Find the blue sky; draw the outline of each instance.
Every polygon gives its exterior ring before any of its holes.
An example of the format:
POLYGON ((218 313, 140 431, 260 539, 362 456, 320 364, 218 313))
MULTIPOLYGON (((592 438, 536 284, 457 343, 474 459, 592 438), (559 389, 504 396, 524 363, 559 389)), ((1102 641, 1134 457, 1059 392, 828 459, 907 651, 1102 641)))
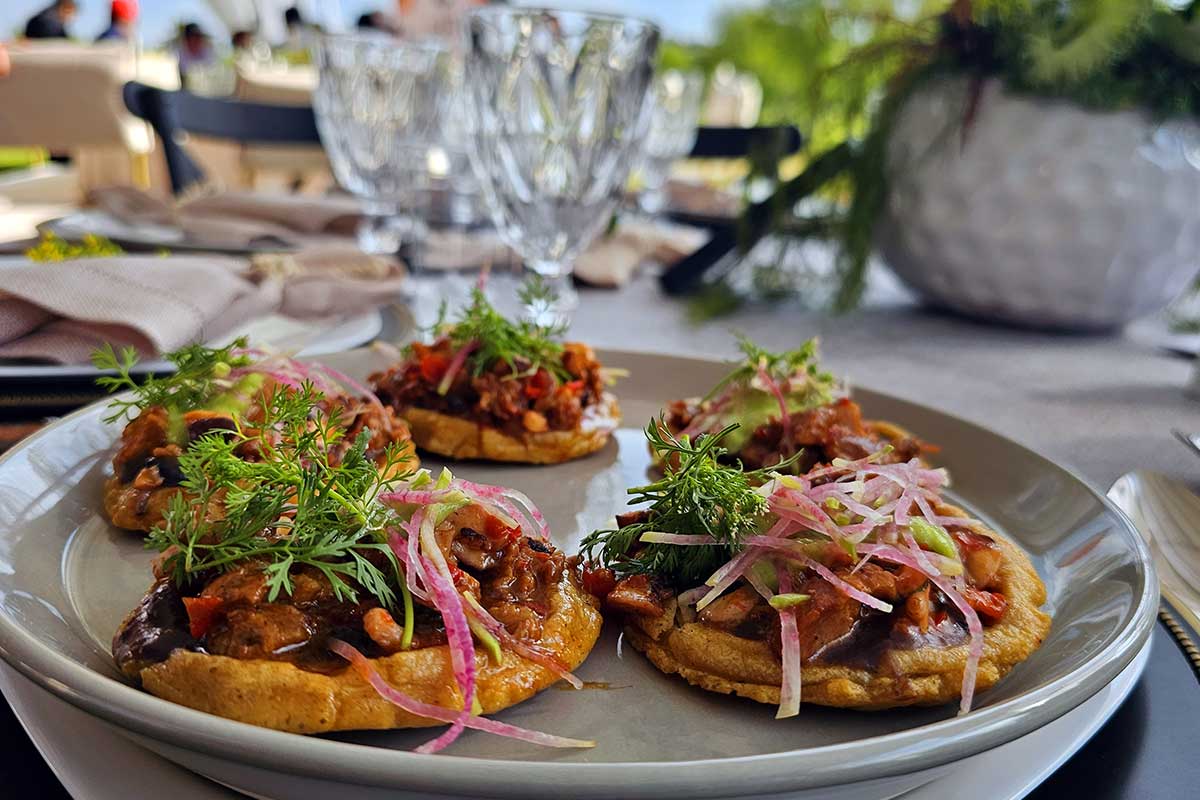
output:
MULTIPOLYGON (((761 0, 556 0, 544 1, 532 4, 630 14, 652 19, 660 25, 669 37, 694 41, 710 39, 713 21, 722 8, 757 4, 761 0)), ((204 0, 141 0, 143 38, 149 46, 167 39, 180 22, 196 21, 223 39, 225 32, 204 0)), ((0 39, 6 38, 22 29, 27 18, 48 4, 52 0, 0 0, 0 39)), ((72 27, 74 35, 82 39, 92 39, 106 27, 109 4, 106 0, 78 0, 82 12, 72 27)), ((301 8, 331 8, 340 4, 344 18, 349 22, 362 13, 390 6, 389 0, 297 0, 301 8)))

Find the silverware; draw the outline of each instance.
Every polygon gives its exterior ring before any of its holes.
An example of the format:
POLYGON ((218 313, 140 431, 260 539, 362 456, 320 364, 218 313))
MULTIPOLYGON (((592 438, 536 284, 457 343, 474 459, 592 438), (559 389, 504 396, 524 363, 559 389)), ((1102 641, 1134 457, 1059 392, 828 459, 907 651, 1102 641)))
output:
POLYGON ((1190 434, 1178 429, 1172 429, 1173 435, 1182 443, 1196 454, 1200 456, 1200 434, 1194 433, 1190 434))
MULTIPOLYGON (((1176 480, 1155 472, 1139 470, 1118 478, 1107 495, 1129 517, 1148 544, 1158 572, 1162 594, 1187 620, 1194 628, 1200 627, 1200 498, 1190 488, 1176 480)), ((1200 442, 1176 430, 1176 435, 1200 455, 1200 442)))

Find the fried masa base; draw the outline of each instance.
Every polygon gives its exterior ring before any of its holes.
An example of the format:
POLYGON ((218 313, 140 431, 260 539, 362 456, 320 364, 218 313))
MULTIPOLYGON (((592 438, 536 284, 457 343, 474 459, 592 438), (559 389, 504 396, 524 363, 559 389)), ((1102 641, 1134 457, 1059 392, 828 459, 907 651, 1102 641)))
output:
MULTIPOLYGON (((172 496, 183 491, 179 486, 161 487, 150 490, 137 489, 131 483, 122 483, 115 474, 105 482, 103 490, 103 505, 106 516, 114 526, 131 531, 149 532, 163 522, 165 513, 170 504, 172 496), (149 493, 144 505, 139 505, 147 490, 149 493)), ((410 442, 405 444, 406 459, 399 468, 403 471, 414 470, 420 465, 414 445, 410 442)), ((216 519, 222 509, 219 504, 209 504, 209 516, 216 519)))
POLYGON ((438 455, 459 459, 480 459, 496 461, 541 464, 561 463, 588 455, 602 448, 607 442, 621 414, 615 396, 606 392, 593 413, 601 420, 612 420, 612 425, 602 424, 589 430, 549 431, 514 436, 470 420, 412 406, 397 409, 397 413, 407 421, 413 440, 419 448, 438 455))
MULTIPOLYGON (((153 694, 176 703, 233 720, 284 731, 307 734, 344 730, 426 727, 444 724, 408 713, 384 699, 352 668, 330 675, 306 671, 283 661, 245 660, 181 650, 174 651, 167 660, 140 671, 142 686, 153 694)), ((454 709, 462 708, 462 697, 453 674, 448 645, 402 652, 370 661, 389 684, 420 701, 454 709)), ((571 580, 564 580, 550 599, 551 609, 540 644, 558 657, 572 670, 584 660, 600 635, 601 619, 595 599, 579 590, 571 580)), ((501 665, 493 664, 485 653, 476 649, 477 693, 484 714, 491 714, 525 700, 560 679, 550 670, 507 651, 501 665)))
MULTIPOLYGON (((673 600, 663 616, 655 619, 633 618, 624 630, 631 643, 663 672, 678 674, 688 682, 709 691, 736 695, 764 703, 780 703, 782 673, 779 659, 765 642, 744 639, 700 623, 675 623, 676 606, 673 600)), ((802 670, 802 701, 834 707, 874 710, 913 705, 939 705, 959 698, 969 647, 964 644, 950 647, 926 647, 910 650, 888 650, 875 670, 832 665, 805 665, 802 670)), ((987 534, 996 541, 1005 555, 998 574, 999 588, 1009 603, 999 622, 984 628, 984 647, 976 684, 977 692, 992 686, 1037 649, 1050 628, 1051 618, 1039 609, 1046 598, 1045 588, 1025 553, 1004 536, 989 530, 987 534)), ((960 508, 938 503, 938 514, 967 516, 960 508)))

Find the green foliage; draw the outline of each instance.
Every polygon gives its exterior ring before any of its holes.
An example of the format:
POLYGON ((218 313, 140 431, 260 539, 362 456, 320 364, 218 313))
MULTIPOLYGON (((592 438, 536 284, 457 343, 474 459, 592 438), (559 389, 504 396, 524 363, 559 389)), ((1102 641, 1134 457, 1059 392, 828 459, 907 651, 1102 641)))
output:
POLYGON ((166 355, 166 359, 175 366, 175 371, 164 376, 150 376, 140 380, 131 375, 138 362, 138 353, 134 347, 126 347, 118 354, 110 344, 106 343, 92 354, 92 363, 98 369, 117 373, 97 378, 97 384, 109 392, 130 391, 133 395, 130 399, 116 398, 110 403, 111 414, 104 421, 111 422, 149 407, 160 406, 172 411, 182 412, 202 407, 216 394, 231 385, 225 380, 232 369, 249 365, 251 359, 241 351, 248 345, 242 337, 224 348, 212 348, 194 343, 166 355))
POLYGON ((832 374, 821 368, 818 356, 818 342, 814 337, 806 341, 799 347, 788 351, 775 352, 767 350, 743 335, 738 335, 739 347, 745 358, 743 362, 723 378, 707 395, 706 400, 718 395, 727 387, 734 384, 750 384, 762 369, 776 381, 789 382, 799 375, 807 379, 797 389, 813 395, 813 405, 830 402, 836 381, 832 374))
MULTIPOLYGON (((821 206, 817 214, 801 218, 817 236, 832 238, 840 245, 834 277, 838 285, 832 304, 835 310, 851 309, 861 299, 875 226, 886 204, 889 180, 887 153, 893 126, 909 95, 936 80, 960 76, 971 78, 972 96, 961 123, 967 137, 982 80, 1000 78, 1010 90, 1064 99, 1098 110, 1141 108, 1158 117, 1200 115, 1200 26, 1194 1, 1179 9, 1151 0, 950 0, 924 3, 912 18, 897 18, 891 1, 845 0, 833 4, 812 0, 770 0, 763 7, 723 17, 717 46, 672 52, 676 63, 687 53, 701 69, 725 60, 758 75, 764 90, 764 120, 796 122, 808 131, 813 156, 803 173, 781 187, 772 201, 747 208, 739 241, 745 253, 764 235, 796 226, 786 218, 804 204, 821 206)), ((726 275, 705 290, 692 312, 696 317, 737 307, 734 284, 726 275)), ((931 138, 947 132, 930 131, 931 138)))
POLYGON ((694 441, 671 434, 662 420, 651 420, 644 433, 663 467, 664 476, 654 483, 629 489, 630 505, 649 503, 649 520, 617 529, 595 531, 585 537, 580 548, 585 560, 598 560, 620 575, 643 573, 654 575, 672 586, 689 587, 703 581, 736 553, 744 536, 757 532, 767 510, 766 500, 753 487, 766 479, 768 472, 788 467, 790 460, 767 470, 743 471, 740 464, 726 466, 717 460, 728 452, 719 444, 737 425, 732 425, 715 434, 698 436, 694 441), (712 546, 679 546, 640 542, 640 536, 651 531, 712 537, 712 546))
POLYGON ((109 257, 124 254, 124 250, 107 238, 91 234, 84 235, 78 244, 71 243, 52 233, 47 232, 43 234, 38 243, 24 252, 26 259, 37 262, 58 262, 86 258, 109 257))
POLYGON ((293 591, 293 571, 305 565, 324 574, 339 600, 355 602, 363 591, 387 607, 395 607, 399 567, 383 533, 394 517, 376 498, 403 478, 401 466, 408 456, 399 446, 389 447, 382 467, 365 455, 371 432, 365 429, 334 466, 330 451, 346 434, 340 409, 314 414, 324 396, 307 383, 297 392, 272 392, 262 421, 253 429, 213 432, 192 443, 178 458, 185 492, 174 496, 162 522, 148 537, 146 547, 166 554, 163 569, 178 585, 185 586, 195 577, 225 570, 250 560, 265 564, 270 601, 293 591), (257 460, 246 460, 241 454, 248 445, 259 453, 257 460), (213 520, 212 507, 224 507, 218 518, 213 520))
MULTIPOLYGON (((499 362, 507 364, 514 374, 518 373, 517 358, 523 358, 529 362, 528 373, 543 368, 564 382, 571 379, 562 364, 563 345, 557 340, 565 331, 565 325, 543 325, 527 319, 510 320, 497 311, 480 287, 473 291, 471 301, 453 323, 440 325, 456 348, 471 346, 475 347, 468 360, 475 375, 481 374, 499 362)), ((550 288, 542 281, 534 279, 524 285, 519 293, 522 301, 526 306, 541 301, 552 301, 550 288)))

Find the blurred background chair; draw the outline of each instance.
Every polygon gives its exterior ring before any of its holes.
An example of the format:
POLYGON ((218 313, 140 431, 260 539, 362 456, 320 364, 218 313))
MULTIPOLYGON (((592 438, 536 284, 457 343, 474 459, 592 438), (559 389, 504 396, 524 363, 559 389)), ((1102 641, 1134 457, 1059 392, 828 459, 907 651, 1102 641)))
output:
POLYGON ((168 91, 136 82, 131 82, 124 87, 124 104, 133 115, 148 122, 161 138, 173 193, 178 194, 206 179, 206 173, 185 149, 188 135, 200 135, 247 145, 292 146, 310 150, 321 145, 311 107, 263 104, 238 100, 204 97, 181 91, 168 91))
POLYGON ((170 58, 155 56, 137 57, 132 48, 122 44, 94 46, 62 41, 26 41, 11 46, 12 74, 0 83, 0 147, 39 147, 57 155, 70 156, 79 194, 105 183, 131 183, 148 189, 152 181, 152 154, 156 148, 152 129, 129 112, 122 102, 122 86, 134 78, 168 89, 178 87, 177 69, 170 58))

